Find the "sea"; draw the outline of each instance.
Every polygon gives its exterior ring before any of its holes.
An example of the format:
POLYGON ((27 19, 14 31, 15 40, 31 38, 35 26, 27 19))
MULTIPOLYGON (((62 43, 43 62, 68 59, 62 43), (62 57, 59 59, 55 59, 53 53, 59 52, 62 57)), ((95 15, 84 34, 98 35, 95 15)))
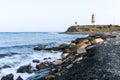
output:
POLYGON ((57 59, 60 59, 60 56, 62 52, 56 51, 44 51, 46 50, 38 51, 34 50, 33 48, 41 45, 45 45, 46 47, 50 47, 57 46, 63 43, 65 43, 69 44, 71 41, 76 39, 77 38, 87 37, 89 35, 73 34, 67 34, 56 32, 0 32, 0 78, 1 80, 2 76, 4 76, 11 73, 14 74, 14 79, 15 79, 19 76, 21 76, 24 80, 30 76, 34 75, 34 73, 29 74, 27 73, 16 73, 17 69, 21 66, 22 66, 26 65, 31 64, 34 68, 36 64, 31 61, 35 59, 41 60, 39 61, 42 62, 46 61, 43 59, 46 58, 50 57, 52 59, 46 59, 49 61, 53 61, 57 59), (4 65, 8 65, 11 67, 9 68, 5 68, 1 69, 4 65))

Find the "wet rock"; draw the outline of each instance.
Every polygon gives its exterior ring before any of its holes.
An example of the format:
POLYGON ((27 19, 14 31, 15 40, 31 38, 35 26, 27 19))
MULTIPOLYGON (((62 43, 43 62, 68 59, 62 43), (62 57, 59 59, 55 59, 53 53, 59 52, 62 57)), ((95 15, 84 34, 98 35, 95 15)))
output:
POLYGON ((39 63, 41 62, 37 59, 35 59, 31 62, 35 63, 39 63))
POLYGON ((21 66, 17 71, 17 73, 23 73, 28 72, 26 73, 30 73, 34 72, 30 69, 33 67, 29 64, 30 65, 21 66))
POLYGON ((1 80, 14 80, 14 75, 13 74, 9 74, 7 75, 2 77, 1 80))
POLYGON ((62 48, 67 48, 68 46, 68 44, 64 43, 59 46, 62 48))
POLYGON ((52 63, 55 65, 62 64, 62 60, 57 60, 52 63))
POLYGON ((53 75, 48 75, 44 77, 46 78, 45 79, 49 80, 55 78, 55 76, 53 75))
POLYGON ((23 80, 20 75, 16 80, 23 80))
POLYGON ((45 58, 42 60, 47 60, 49 58, 45 58))
POLYGON ((39 63, 41 64, 36 65, 36 67, 39 71, 39 69, 44 69, 46 67, 44 63, 39 63))
POLYGON ((10 67, 12 66, 7 65, 3 65, 5 66, 0 67, 0 69, 12 68, 10 67))
POLYGON ((70 53, 62 53, 61 56, 62 59, 67 57, 69 54, 70 53))
POLYGON ((36 47, 35 46, 34 50, 43 50, 47 47, 44 45, 40 45, 42 46, 36 47))
POLYGON ((45 77, 46 76, 49 74, 50 70, 48 69, 43 69, 39 71, 39 72, 34 75, 27 78, 26 80, 46 80, 45 77))

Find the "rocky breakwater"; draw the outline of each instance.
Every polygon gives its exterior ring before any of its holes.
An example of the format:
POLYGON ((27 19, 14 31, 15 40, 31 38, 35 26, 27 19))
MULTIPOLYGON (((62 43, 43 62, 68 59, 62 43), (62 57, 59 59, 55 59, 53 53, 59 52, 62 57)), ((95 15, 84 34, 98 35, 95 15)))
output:
POLYGON ((53 47, 51 48, 47 48, 44 46, 35 47, 34 50, 49 50, 62 51, 63 53, 61 55, 61 59, 53 61, 52 63, 46 62, 48 63, 41 63, 37 65, 36 64, 36 68, 37 68, 39 72, 38 72, 33 76, 30 77, 26 80, 78 80, 78 77, 79 77, 80 80, 80 76, 78 76, 77 77, 77 73, 75 77, 74 75, 74 77, 69 75, 70 74, 74 74, 75 72, 79 72, 80 67, 75 68, 79 71, 76 71, 72 69, 75 69, 74 66, 79 65, 81 64, 82 67, 82 65, 83 60, 84 61, 89 61, 89 59, 90 59, 95 55, 96 49, 96 45, 99 44, 104 43, 106 41, 106 37, 104 35, 100 34, 95 34, 97 35, 91 35, 85 38, 78 38, 70 43, 71 44, 65 44, 65 43, 60 45, 60 46, 53 47), (72 70, 74 71, 68 72, 71 70, 72 70), (45 75, 41 75, 41 73, 43 74, 45 75), (44 72, 42 71, 43 69, 44 71, 44 72))
MULTIPOLYGON (((58 51, 62 51, 63 53, 61 55, 61 59, 56 60, 52 62, 48 62, 48 61, 40 63, 40 61, 38 60, 33 60, 34 63, 36 63, 36 67, 34 68, 29 64, 30 65, 21 66, 17 71, 17 73, 34 73, 34 75, 27 78, 26 80, 89 80, 98 79, 100 78, 100 80, 105 79, 98 77, 98 75, 94 75, 99 71, 97 71, 100 68, 93 68, 97 66, 98 67, 102 65, 98 63, 105 62, 103 61, 99 62, 99 57, 101 58, 105 53, 99 56, 100 55, 96 53, 99 51, 100 51, 98 47, 103 47, 99 45, 103 45, 103 46, 108 44, 108 38, 113 38, 113 36, 111 35, 96 34, 92 34, 85 38, 78 38, 70 43, 71 44, 65 44, 65 43, 55 47, 50 48, 46 48, 46 46, 39 46, 34 48, 34 50, 45 50, 52 51, 50 50, 58 51), (95 69, 96 69, 97 69, 96 72, 95 69), (92 76, 87 76, 90 75, 92 76), (95 57, 96 56, 98 57, 95 57), (90 72, 87 72, 88 71, 90 72)), ((3 76, 1 80, 13 80, 14 75, 10 74, 3 76)), ((16 79, 19 80, 23 80, 20 76, 16 79)), ((103 64, 102 66, 104 66, 103 64)), ((109 80, 109 78, 107 79, 109 80)), ((114 37, 115 39, 115 36, 114 37)), ((105 76, 106 78, 106 75, 105 76)))

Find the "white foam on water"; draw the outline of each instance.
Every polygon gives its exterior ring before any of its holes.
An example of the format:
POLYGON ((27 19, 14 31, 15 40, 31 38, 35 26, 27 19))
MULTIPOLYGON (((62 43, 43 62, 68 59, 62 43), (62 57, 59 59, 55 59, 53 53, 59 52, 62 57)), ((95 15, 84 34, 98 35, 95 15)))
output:
POLYGON ((23 73, 16 73, 18 68, 21 66, 22 66, 26 65, 31 64, 34 69, 36 65, 36 63, 33 63, 32 60, 37 59, 41 61, 39 62, 50 61, 51 62, 57 59, 60 59, 61 52, 57 52, 53 51, 51 52, 45 51, 41 51, 39 52, 35 52, 31 54, 27 54, 15 55, 10 57, 6 57, 1 59, 0 62, 2 65, 2 66, 6 64, 11 66, 13 68, 9 68, 0 70, 0 78, 3 76, 7 75, 11 73, 14 75, 14 79, 15 79, 19 76, 20 76, 24 79, 28 78, 28 77, 33 75, 34 73, 33 74, 23 73), (48 58, 49 57, 52 59, 43 60, 44 58, 48 58))

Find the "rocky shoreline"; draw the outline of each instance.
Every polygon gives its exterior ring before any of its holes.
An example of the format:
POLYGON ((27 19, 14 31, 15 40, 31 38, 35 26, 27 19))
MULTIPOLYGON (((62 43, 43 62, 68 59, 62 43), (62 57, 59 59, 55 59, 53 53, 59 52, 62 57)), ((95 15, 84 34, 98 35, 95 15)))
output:
MULTIPOLYGON (((120 41, 118 34, 117 35, 109 34, 92 34, 87 37, 83 38, 78 38, 70 43, 71 44, 66 44, 64 43, 58 46, 56 46, 51 48, 47 48, 44 45, 36 47, 33 49, 36 50, 61 51, 62 52, 61 57, 61 59, 56 60, 52 62, 49 62, 47 61, 41 64, 39 60, 33 60, 33 63, 36 63, 36 67, 34 70, 31 65, 31 64, 19 67, 19 68, 17 71, 17 73, 32 73, 36 74, 26 79, 27 80, 111 80, 115 79, 116 80, 120 80, 120 67, 119 69, 120 63, 120 56, 119 52, 120 48, 120 41)), ((9 74, 7 75, 2 77, 1 80, 14 80, 14 76, 13 74, 9 74)), ((24 80, 20 76, 15 80, 24 80)), ((10 66, 5 66, 6 68, 10 66)), ((47 59, 51 59, 49 58, 44 58, 47 59)))

